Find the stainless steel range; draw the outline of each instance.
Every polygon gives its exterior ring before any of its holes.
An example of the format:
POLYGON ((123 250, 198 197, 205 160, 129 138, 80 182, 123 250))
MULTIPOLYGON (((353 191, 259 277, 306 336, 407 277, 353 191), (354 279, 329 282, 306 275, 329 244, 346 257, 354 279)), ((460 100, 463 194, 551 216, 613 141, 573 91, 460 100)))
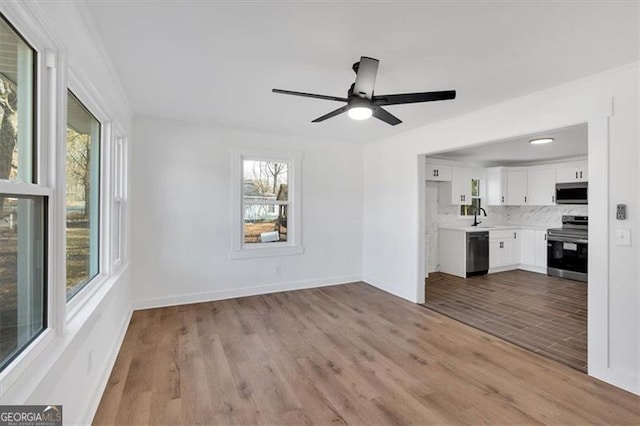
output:
POLYGON ((547 274, 579 281, 587 282, 588 246, 588 216, 562 216, 562 228, 553 228, 547 230, 547 274))

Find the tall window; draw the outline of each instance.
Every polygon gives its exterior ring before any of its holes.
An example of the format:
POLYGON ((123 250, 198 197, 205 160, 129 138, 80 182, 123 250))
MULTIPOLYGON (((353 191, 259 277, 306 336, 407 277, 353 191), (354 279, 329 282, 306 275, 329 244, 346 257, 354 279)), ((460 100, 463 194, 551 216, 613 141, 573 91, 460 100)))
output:
POLYGON ((286 242, 288 233, 287 226, 287 218, 289 201, 288 196, 288 163, 282 162, 245 159, 243 163, 243 214, 244 218, 243 233, 243 244, 256 244, 286 242))
POLYGON ((35 119, 35 74, 36 53, 0 13, 0 371, 4 368, 47 327, 46 307, 45 257, 47 205, 51 190, 38 182, 34 159, 37 147, 33 130, 35 119))
POLYGON ((68 92, 68 111, 65 170, 66 178, 66 293, 68 301, 76 294, 99 273, 99 233, 100 163, 100 123, 78 99, 73 93, 68 92))
POLYGON ((460 216, 473 216, 477 209, 482 208, 481 197, 480 184, 480 180, 476 179, 471 179, 471 205, 461 205, 460 216))

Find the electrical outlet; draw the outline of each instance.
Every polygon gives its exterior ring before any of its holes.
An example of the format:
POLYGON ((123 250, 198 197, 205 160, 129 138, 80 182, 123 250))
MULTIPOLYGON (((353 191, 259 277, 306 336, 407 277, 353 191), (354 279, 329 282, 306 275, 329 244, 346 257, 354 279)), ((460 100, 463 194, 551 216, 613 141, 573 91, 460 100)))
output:
POLYGON ((625 220, 626 218, 626 205, 624 204, 617 204, 616 215, 616 219, 619 220, 625 220))

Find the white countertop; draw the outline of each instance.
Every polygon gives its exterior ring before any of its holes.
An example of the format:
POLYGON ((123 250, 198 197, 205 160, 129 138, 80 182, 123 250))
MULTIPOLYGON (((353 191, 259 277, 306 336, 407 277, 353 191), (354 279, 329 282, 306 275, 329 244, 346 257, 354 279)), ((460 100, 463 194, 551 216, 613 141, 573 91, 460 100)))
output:
POLYGON ((546 230, 549 228, 544 227, 524 225, 489 225, 481 224, 475 227, 469 225, 465 226, 452 225, 450 226, 442 226, 438 229, 447 230, 452 230, 466 232, 477 232, 497 230, 518 230, 522 229, 539 230, 546 230))

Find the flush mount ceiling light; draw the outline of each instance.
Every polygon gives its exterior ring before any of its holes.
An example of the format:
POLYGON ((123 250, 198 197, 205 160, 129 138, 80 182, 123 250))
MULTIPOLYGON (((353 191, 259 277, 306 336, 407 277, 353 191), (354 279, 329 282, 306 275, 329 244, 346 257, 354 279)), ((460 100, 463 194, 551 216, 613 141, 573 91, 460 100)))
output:
POLYGON ((535 144, 533 145, 542 144, 546 144, 554 142, 554 138, 537 138, 529 141, 530 144, 535 144))
POLYGON ((354 120, 365 120, 370 118, 371 117, 373 112, 371 108, 365 107, 352 107, 347 112, 349 117, 354 120))

